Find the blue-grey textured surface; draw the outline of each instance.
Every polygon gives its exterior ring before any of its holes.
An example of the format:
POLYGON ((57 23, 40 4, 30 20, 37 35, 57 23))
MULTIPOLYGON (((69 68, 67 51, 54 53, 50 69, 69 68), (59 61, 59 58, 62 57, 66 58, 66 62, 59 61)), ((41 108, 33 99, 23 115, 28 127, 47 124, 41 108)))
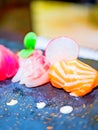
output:
MULTIPOLYGON (((0 130, 97 130, 98 128, 98 87, 97 87, 89 94, 83 97, 76 98, 69 95, 64 91, 53 87, 49 84, 34 88, 27 88, 23 85, 19 85, 19 83, 12 83, 10 79, 0 82, 0 130), (72 113, 68 114, 61 114, 60 111, 60 107, 64 106, 65 105, 70 105, 74 108, 73 109, 72 113), (35 104, 39 102, 46 102, 46 106, 42 109, 38 109, 35 104), (14 99, 18 101, 17 105, 9 106, 6 103, 10 101, 12 99, 14 99)), ((81 59, 83 61, 89 64, 95 68, 98 69, 98 62, 89 60, 81 59)), ((16 44, 15 42, 14 45, 16 44)))

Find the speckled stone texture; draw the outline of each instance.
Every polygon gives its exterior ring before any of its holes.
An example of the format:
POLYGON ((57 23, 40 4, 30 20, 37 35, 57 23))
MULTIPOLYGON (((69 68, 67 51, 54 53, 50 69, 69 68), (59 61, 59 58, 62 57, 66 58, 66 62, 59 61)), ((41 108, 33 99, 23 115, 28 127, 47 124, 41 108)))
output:
MULTIPOLYGON (((69 94, 62 90, 54 88, 51 84, 45 84, 45 85, 34 88, 27 88, 23 85, 21 85, 18 83, 12 83, 10 79, 0 82, 0 130, 51 130, 97 130, 98 128, 98 87, 95 88, 92 92, 87 95, 83 97, 73 97, 69 95, 69 94), (68 114, 64 114, 60 113, 60 108, 65 105, 69 105, 73 107, 73 111, 72 112, 68 114), (17 100, 19 102, 18 103, 12 106, 8 106, 6 103, 11 101, 11 99, 17 100), (37 108, 36 105, 39 102, 45 102, 46 106, 44 108, 40 109, 37 108)), ((95 68, 98 69, 98 61, 89 60, 81 59, 84 62, 89 64, 95 68)))

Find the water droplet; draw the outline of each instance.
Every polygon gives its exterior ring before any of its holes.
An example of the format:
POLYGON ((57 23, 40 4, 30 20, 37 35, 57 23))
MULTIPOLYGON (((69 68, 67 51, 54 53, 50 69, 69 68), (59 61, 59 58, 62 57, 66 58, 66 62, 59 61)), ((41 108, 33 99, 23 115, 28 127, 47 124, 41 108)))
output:
POLYGON ((12 99, 8 102, 6 102, 6 105, 11 106, 15 105, 19 102, 17 100, 13 99, 12 99))
POLYGON ((72 112, 73 111, 73 107, 71 106, 64 106, 60 108, 60 112, 64 114, 68 114, 72 112))
POLYGON ((36 103, 36 107, 39 109, 41 109, 45 107, 46 105, 46 103, 44 102, 38 102, 40 103, 36 103))

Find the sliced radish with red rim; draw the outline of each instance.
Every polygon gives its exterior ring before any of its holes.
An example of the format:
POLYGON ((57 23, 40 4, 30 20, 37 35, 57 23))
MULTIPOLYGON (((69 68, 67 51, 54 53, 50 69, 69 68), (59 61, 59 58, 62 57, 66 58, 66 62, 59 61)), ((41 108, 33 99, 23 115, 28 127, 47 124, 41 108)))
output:
POLYGON ((79 54, 79 46, 75 41, 70 38, 64 36, 62 37, 58 37, 50 41, 47 46, 45 51, 45 55, 50 62, 50 63, 54 63, 59 61, 62 60, 69 61, 67 60, 72 60, 77 58, 79 54))

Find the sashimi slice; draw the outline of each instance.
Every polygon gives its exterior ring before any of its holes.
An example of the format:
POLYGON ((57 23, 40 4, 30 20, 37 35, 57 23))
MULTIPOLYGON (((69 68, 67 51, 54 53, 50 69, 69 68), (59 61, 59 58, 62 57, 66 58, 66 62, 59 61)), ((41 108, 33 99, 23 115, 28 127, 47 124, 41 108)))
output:
POLYGON ((49 75, 51 84, 55 87, 58 88, 62 88, 66 91, 70 93, 70 95, 75 96, 83 96, 92 91, 92 89, 96 87, 98 84, 98 72, 90 66, 78 60, 73 60, 71 61, 66 61, 68 62, 63 61, 57 62, 58 63, 52 65, 50 68, 49 75))
MULTIPOLYGON (((45 73, 44 71, 44 75, 43 73, 39 78, 33 79, 31 75, 31 77, 27 77, 25 80, 25 85, 28 87, 36 87, 47 83, 48 81, 49 83, 49 79, 48 72, 50 71, 46 71, 45 73)), ((20 82, 20 84, 24 84, 24 80, 23 82, 20 82)))
POLYGON ((47 58, 51 63, 52 64, 57 62, 61 60, 68 61, 68 60, 72 60, 77 58, 79 53, 79 45, 73 40, 67 37, 63 37, 65 36, 62 37, 58 37, 50 41, 47 46, 45 52, 45 54, 47 58))
POLYGON ((31 54, 33 55, 27 58, 24 58, 24 59, 20 57, 19 61, 20 65, 20 67, 17 73, 12 80, 12 82, 18 82, 19 80, 20 84, 24 84, 28 87, 35 87, 46 83, 49 82, 49 78, 48 73, 50 65, 50 64, 46 58, 43 54, 42 51, 38 50, 35 50, 33 54, 31 54))
POLYGON ((13 52, 4 46, 2 45, 0 45, 0 81, 7 79, 5 78, 10 78, 14 76, 15 75, 17 71, 19 66, 18 59, 17 55, 13 52))

